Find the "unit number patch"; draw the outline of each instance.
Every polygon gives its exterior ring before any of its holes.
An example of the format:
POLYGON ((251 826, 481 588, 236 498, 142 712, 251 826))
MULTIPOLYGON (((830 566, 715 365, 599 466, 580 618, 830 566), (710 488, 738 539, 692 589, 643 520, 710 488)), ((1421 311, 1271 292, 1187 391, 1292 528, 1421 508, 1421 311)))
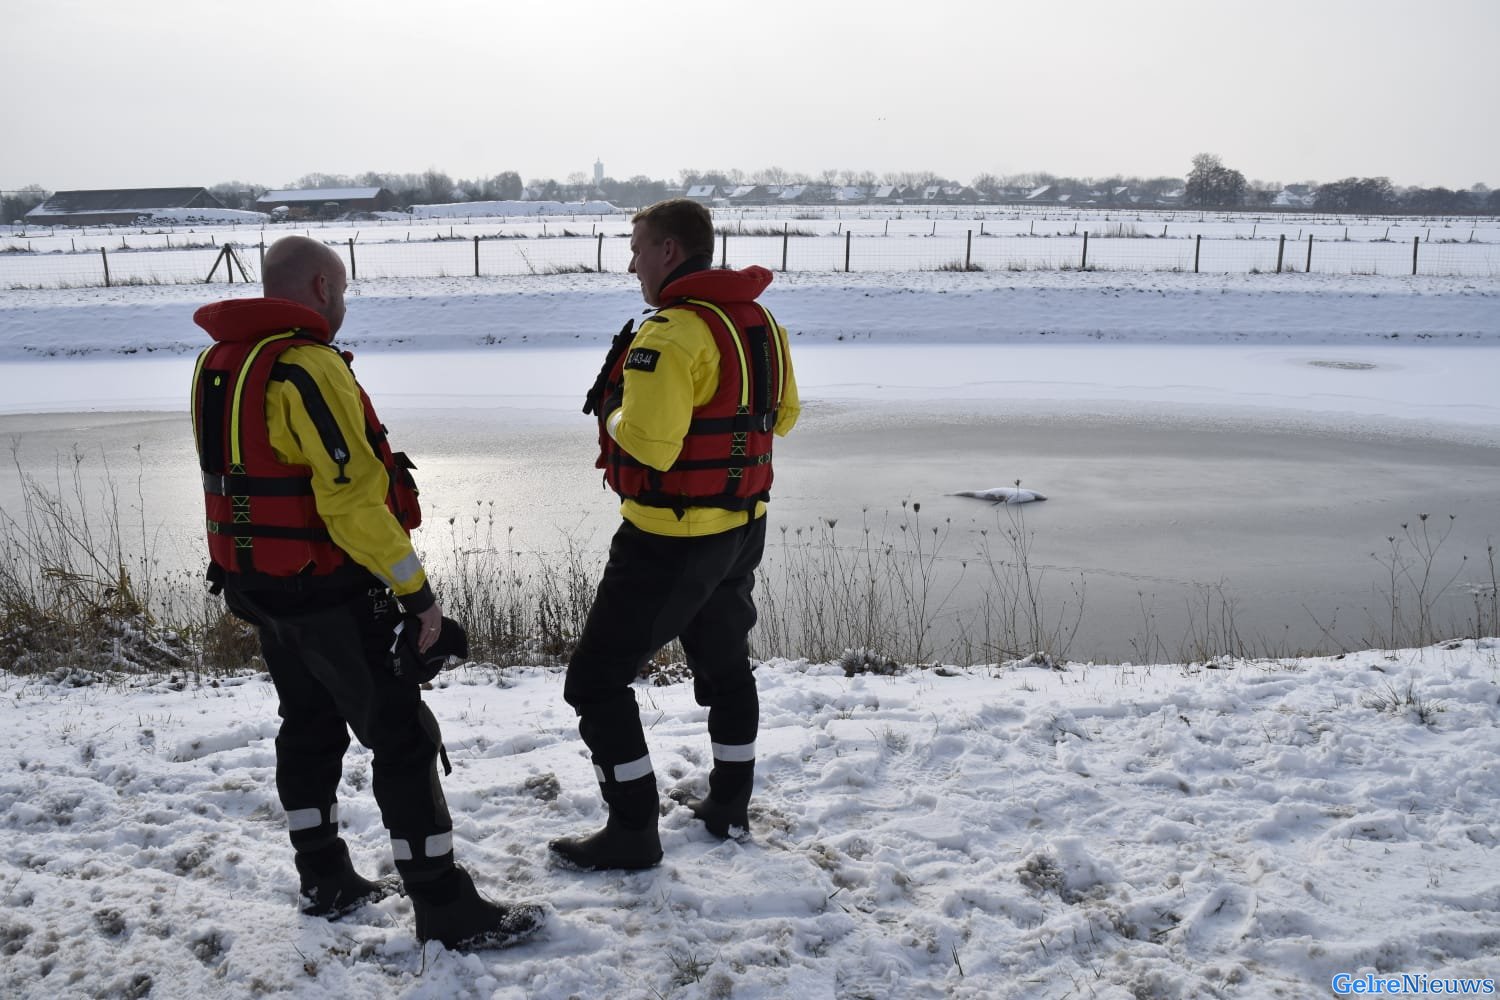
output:
POLYGON ((623 368, 650 372, 654 372, 659 359, 661 352, 653 349, 636 347, 630 350, 623 368))

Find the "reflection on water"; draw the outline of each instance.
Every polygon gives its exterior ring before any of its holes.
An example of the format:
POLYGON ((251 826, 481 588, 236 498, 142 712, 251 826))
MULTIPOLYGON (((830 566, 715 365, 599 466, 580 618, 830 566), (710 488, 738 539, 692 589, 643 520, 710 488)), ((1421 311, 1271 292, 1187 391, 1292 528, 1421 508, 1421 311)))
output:
MULTIPOLYGON (((1290 651, 1370 644, 1389 615, 1388 538, 1425 511, 1437 526, 1454 516, 1439 559, 1445 580, 1462 556, 1481 562, 1487 542, 1500 534, 1500 452, 1492 448, 1421 440, 1070 416, 1025 416, 855 402, 812 404, 795 434, 779 444, 767 570, 771 584, 797 565, 843 576, 827 586, 868 589, 870 551, 908 569, 897 589, 921 582, 921 615, 937 623, 927 653, 989 661, 1005 651, 1005 596, 1019 569, 1030 569, 1045 604, 1043 627, 1062 628, 1080 606, 1083 615, 1068 651, 1075 657, 1115 660, 1172 659, 1230 633, 1254 649, 1290 651), (952 492, 1012 484, 1017 478, 1050 498, 1021 508, 996 507, 952 492), (1018 559, 1008 532, 1025 541, 1026 559, 1018 559)), ((428 522, 418 537, 438 576, 455 540, 489 534, 514 548, 548 557, 575 544, 602 553, 619 519, 592 463, 595 445, 587 418, 548 419, 497 409, 398 410, 386 415, 394 440, 417 460, 428 522)), ((163 567, 193 567, 201 563, 201 502, 185 414, 53 415, 0 418, 25 473, 69 494, 75 467, 86 496, 97 500, 107 477, 115 482, 128 547, 147 547, 163 567)), ((0 478, 0 506, 12 517, 21 510, 17 473, 0 478)), ((1456 584, 1438 610, 1459 617, 1472 603, 1456 584)), ((778 617, 794 603, 789 595, 762 593, 762 611, 778 617)))

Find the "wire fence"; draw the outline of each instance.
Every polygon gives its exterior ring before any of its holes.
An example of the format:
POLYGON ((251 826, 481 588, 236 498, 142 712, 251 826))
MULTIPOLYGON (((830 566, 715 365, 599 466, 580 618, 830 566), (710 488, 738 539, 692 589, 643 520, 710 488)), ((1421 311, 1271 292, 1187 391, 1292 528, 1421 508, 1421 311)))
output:
MULTIPOLYGON (((756 264, 781 272, 896 273, 930 271, 1160 271, 1198 273, 1281 273, 1488 278, 1500 277, 1500 230, 1452 223, 1351 223, 1334 220, 1279 220, 1273 225, 1235 221, 1132 221, 1062 217, 977 219, 865 218, 830 220, 720 219, 714 263, 733 268, 756 264)), ((629 262, 629 216, 604 216, 589 220, 529 220, 508 225, 491 220, 447 222, 437 226, 305 229, 339 251, 354 281, 381 278, 439 278, 625 272, 629 262)), ((282 234, 266 230, 226 231, 215 233, 87 230, 61 235, 41 232, 9 237, 0 247, 0 289, 258 281, 264 248, 282 234)))

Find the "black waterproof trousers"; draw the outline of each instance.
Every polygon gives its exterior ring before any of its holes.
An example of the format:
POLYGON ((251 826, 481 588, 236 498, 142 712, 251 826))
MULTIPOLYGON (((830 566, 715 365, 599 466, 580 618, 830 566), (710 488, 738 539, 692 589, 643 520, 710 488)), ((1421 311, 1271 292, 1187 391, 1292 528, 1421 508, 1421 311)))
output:
POLYGON ((257 627, 264 659, 277 691, 282 722, 276 741, 277 789, 288 818, 291 841, 299 855, 323 855, 339 839, 336 796, 351 731, 373 754, 372 789, 391 839, 396 866, 407 883, 429 881, 452 869, 452 824, 435 767, 442 747, 437 721, 422 702, 418 685, 392 671, 390 647, 400 610, 390 592, 371 577, 370 586, 332 592, 224 591, 229 610, 257 627))
POLYGON ((683 538, 653 535, 625 521, 614 536, 597 595, 567 671, 563 697, 579 716, 580 734, 591 753, 607 804, 629 827, 655 823, 656 792, 638 706, 631 686, 650 657, 675 637, 680 640, 693 675, 696 702, 708 709, 708 735, 717 750, 710 791, 716 798, 729 799, 753 778, 753 757, 731 751, 732 761, 719 761, 717 747, 746 748, 751 754, 758 729, 759 701, 749 660, 748 635, 757 618, 752 596, 754 574, 765 548, 766 517, 759 517, 732 531, 703 537, 683 538))

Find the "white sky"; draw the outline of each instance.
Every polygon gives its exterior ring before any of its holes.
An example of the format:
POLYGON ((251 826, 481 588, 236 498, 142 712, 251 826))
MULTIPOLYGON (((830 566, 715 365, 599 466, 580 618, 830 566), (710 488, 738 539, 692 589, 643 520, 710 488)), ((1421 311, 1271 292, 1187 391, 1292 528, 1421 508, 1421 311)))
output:
POLYGON ((1398 185, 1500 186, 1500 132, 1493 127, 1492 104, 1500 89, 1500 2, 1481 0, 1076 0, 1063 4, 982 0, 846 4, 765 0, 749 6, 658 0, 573 0, 565 4, 363 0, 5 0, 0 19, 7 98, 0 102, 0 189, 204 185, 235 179, 278 187, 309 173, 408 172, 437 167, 460 179, 516 170, 526 179, 591 171, 597 156, 610 176, 675 176, 685 168, 924 170, 966 181, 981 173, 1185 175, 1195 152, 1213 152, 1251 179, 1290 182, 1384 175, 1398 185))

